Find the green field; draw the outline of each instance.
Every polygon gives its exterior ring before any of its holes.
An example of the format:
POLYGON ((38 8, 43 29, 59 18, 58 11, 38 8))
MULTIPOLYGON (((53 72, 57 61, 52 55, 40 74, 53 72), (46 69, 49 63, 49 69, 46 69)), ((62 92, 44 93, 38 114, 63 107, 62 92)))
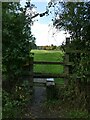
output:
MULTIPOLYGON (((62 62, 63 60, 63 55, 64 55, 62 51, 55 51, 41 50, 33 50, 30 52, 34 53, 34 61, 47 61, 51 62, 49 61, 54 62, 62 62)), ((34 65, 34 72, 50 73, 58 74, 61 73, 59 74, 63 73, 63 66, 61 65, 44 65, 40 64, 42 65, 38 64, 36 65, 34 65)), ((55 79, 56 82, 62 81, 62 79, 55 79)))

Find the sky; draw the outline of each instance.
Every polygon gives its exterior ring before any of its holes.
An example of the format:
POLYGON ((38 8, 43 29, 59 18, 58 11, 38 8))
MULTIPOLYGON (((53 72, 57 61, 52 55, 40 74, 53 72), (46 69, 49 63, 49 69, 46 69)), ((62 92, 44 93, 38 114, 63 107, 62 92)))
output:
MULTIPOLYGON (((66 36, 69 37, 69 34, 65 35, 65 33, 64 35, 65 31, 58 31, 54 28, 52 26, 52 18, 54 17, 54 13, 50 14, 49 16, 39 17, 39 16, 35 18, 35 21, 33 26, 31 27, 32 33, 35 37, 36 39, 36 45, 40 46, 49 45, 54 44, 52 45, 57 45, 57 46, 61 45, 63 41, 65 41, 66 36)), ((38 8, 33 9, 37 12, 40 13, 42 13, 46 11, 46 7, 49 1, 50 0, 31 0, 31 4, 32 3, 38 8)), ((26 4, 24 3, 28 1, 25 0, 22 0, 20 1, 22 6, 23 6, 26 4)))

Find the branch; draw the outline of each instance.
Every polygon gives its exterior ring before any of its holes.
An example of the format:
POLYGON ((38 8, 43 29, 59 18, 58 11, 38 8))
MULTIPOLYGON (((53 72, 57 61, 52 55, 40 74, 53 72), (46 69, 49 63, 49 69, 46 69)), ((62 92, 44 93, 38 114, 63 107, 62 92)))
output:
POLYGON ((46 16, 44 15, 48 14, 48 11, 47 11, 43 13, 38 13, 31 17, 31 19, 32 19, 38 16, 39 15, 41 17, 46 16))
POLYGON ((30 18, 32 19, 38 16, 40 14, 38 13, 33 16, 30 18))

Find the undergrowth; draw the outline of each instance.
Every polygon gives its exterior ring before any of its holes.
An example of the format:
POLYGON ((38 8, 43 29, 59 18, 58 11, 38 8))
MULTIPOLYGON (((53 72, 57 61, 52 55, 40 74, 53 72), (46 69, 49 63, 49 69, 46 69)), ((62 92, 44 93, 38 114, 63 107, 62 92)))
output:
POLYGON ((12 118, 21 118, 23 117, 25 113, 25 109, 27 106, 28 101, 31 101, 31 97, 30 92, 31 92, 28 87, 28 83, 29 82, 25 81, 20 85, 21 84, 17 84, 13 90, 12 89, 11 93, 6 92, 8 91, 3 90, 2 93, 2 117, 3 119, 5 118, 9 118, 7 119, 12 118))
POLYGON ((90 119, 90 114, 89 114, 87 109, 86 108, 86 104, 85 91, 82 91, 80 94, 79 89, 78 87, 74 85, 70 85, 66 86, 62 85, 64 86, 62 87, 61 88, 56 86, 57 95, 53 98, 49 99, 46 101, 44 107, 45 105, 46 109, 48 109, 52 111, 57 111, 55 110, 63 112, 64 116, 68 118, 81 118, 79 119, 83 118, 90 119))

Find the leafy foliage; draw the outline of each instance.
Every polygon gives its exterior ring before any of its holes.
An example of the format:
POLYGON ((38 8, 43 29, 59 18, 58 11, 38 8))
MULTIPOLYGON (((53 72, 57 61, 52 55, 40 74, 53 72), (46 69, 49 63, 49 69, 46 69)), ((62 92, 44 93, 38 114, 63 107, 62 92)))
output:
POLYGON ((25 9, 21 8, 19 3, 11 2, 2 3, 2 51, 3 55, 2 53, 3 76, 2 74, 3 79, 2 83, 3 83, 2 102, 3 106, 2 113, 2 117, 5 118, 15 118, 19 116, 22 117, 23 113, 23 111, 27 102, 27 101, 31 101, 31 90, 29 87, 29 83, 27 80, 25 81, 22 79, 21 78, 23 75, 23 70, 24 72, 23 65, 25 64, 28 62, 29 62, 30 55, 30 51, 35 43, 35 38, 31 33, 31 24, 25 13, 26 13, 25 9), (27 83, 25 82, 27 81, 27 83))
MULTIPOLYGON (((81 53, 78 53, 70 54, 70 61, 73 61, 75 65, 74 66, 72 70, 71 68, 72 73, 79 75, 77 76, 82 76, 82 80, 84 76, 86 80, 87 78, 87 74, 88 74, 90 70, 88 66, 89 66, 90 62, 89 64, 90 58, 89 56, 90 52, 89 54, 90 48, 90 29, 89 31, 90 27, 89 28, 90 24, 90 2, 70 2, 62 3, 59 1, 54 4, 54 8, 57 4, 58 8, 58 9, 55 10, 55 12, 56 16, 54 22, 53 21, 54 27, 55 25, 57 29, 61 29, 63 26, 63 29, 69 32, 71 36, 71 40, 69 44, 68 43, 68 48, 70 51, 73 50, 81 50, 81 53)), ((64 47, 66 47, 65 44, 64 47)), ((67 49, 66 50, 67 52, 67 49)))
POLYGON ((67 32, 68 30, 70 34, 73 42, 74 42, 74 45, 77 44, 76 47, 78 47, 78 49, 83 49, 83 47, 85 47, 84 49, 89 50, 90 46, 89 48, 90 45, 89 40, 90 29, 89 31, 90 27, 89 28, 90 24, 90 2, 67 2, 65 3, 57 2, 57 4, 54 5, 55 8, 55 5, 57 5, 58 8, 55 11, 56 16, 54 21, 53 23, 56 27, 57 29, 61 29, 63 26, 63 30, 64 28, 67 32))
POLYGON ((23 8, 20 7, 19 3, 3 3, 2 8, 3 15, 2 18, 2 40, 3 38, 2 43, 3 61, 2 59, 3 63, 3 69, 6 73, 8 77, 9 80, 9 78, 11 79, 18 78, 15 76, 21 75, 23 70, 22 67, 22 65, 26 63, 29 59, 29 53, 31 49, 31 42, 35 40, 36 39, 32 36, 31 32, 30 25, 27 18, 24 13, 23 8))
POLYGON ((5 118, 19 118, 17 117, 22 118, 25 114, 25 110, 27 106, 28 101, 31 101, 31 97, 30 93, 32 92, 30 88, 29 87, 29 82, 25 80, 22 84, 18 83, 20 84, 17 83, 16 87, 12 90, 12 94, 7 92, 4 90, 3 89, 2 96, 2 101, 3 99, 2 104, 2 117, 5 118))
MULTIPOLYGON (((85 95, 84 96, 86 100, 88 105, 85 107, 89 110, 87 111, 90 112, 90 101, 89 103, 90 96, 89 92, 90 82, 90 61, 90 41, 90 1, 86 2, 66 2, 61 3, 60 0, 59 1, 55 0, 54 2, 52 1, 50 2, 52 7, 52 4, 55 8, 55 19, 53 20, 53 24, 57 29, 61 30, 61 28, 62 28, 70 33, 71 37, 70 43, 66 46, 67 45, 63 45, 67 53, 67 48, 65 47, 68 47, 68 50, 71 51, 80 50, 80 52, 78 53, 70 53, 70 61, 74 63, 74 67, 71 67, 70 69, 70 73, 75 75, 77 77, 73 77, 72 81, 70 82, 74 82, 79 83, 80 90, 82 86, 82 92, 87 85, 87 90, 84 91, 85 95), (57 5, 57 9, 56 7, 57 5), (78 80, 77 78, 78 76, 78 80)), ((70 86, 73 87, 73 85, 70 86)), ((70 93, 70 90, 69 91, 70 93)), ((80 101, 81 103, 81 100, 80 101)))

